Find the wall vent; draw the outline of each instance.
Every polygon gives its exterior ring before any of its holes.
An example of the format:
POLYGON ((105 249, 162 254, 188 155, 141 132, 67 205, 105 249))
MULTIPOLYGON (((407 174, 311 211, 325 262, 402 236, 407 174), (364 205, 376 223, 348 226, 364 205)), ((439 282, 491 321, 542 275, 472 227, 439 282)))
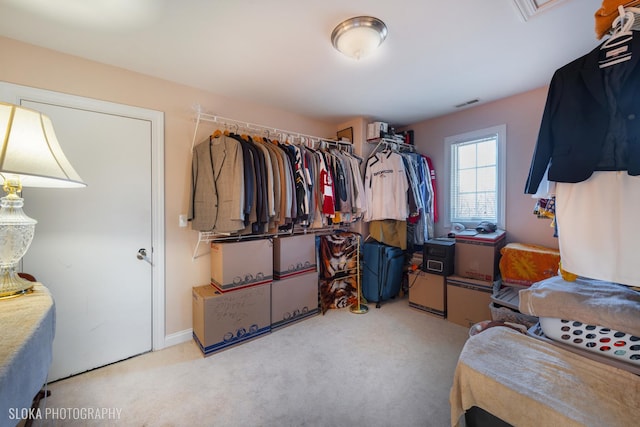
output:
POLYGON ((520 13, 525 22, 526 21, 535 15, 561 3, 566 0, 513 0, 514 4, 520 13))
POLYGON ((475 98, 477 99, 473 99, 460 104, 455 105, 455 108, 461 108, 479 102, 479 99, 475 98))

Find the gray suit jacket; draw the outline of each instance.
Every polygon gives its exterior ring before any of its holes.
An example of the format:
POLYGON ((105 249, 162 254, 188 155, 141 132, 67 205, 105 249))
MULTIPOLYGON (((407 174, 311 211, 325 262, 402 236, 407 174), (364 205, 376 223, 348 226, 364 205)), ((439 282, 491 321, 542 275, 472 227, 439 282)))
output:
POLYGON ((192 222, 192 229, 200 231, 235 232, 244 228, 244 193, 243 154, 241 144, 232 138, 223 135, 217 138, 208 139, 194 147, 192 162, 192 177, 188 219, 192 222))

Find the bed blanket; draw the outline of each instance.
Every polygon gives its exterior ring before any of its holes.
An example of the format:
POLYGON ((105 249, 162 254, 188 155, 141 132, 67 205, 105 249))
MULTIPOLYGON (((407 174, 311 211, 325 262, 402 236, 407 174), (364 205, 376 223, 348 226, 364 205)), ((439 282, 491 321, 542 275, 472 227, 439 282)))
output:
POLYGON ((31 407, 33 399, 46 381, 52 359, 52 345, 55 333, 55 305, 50 291, 41 284, 36 282, 31 293, 21 296, 0 301, 0 324, 2 328, 0 343, 0 426, 12 426, 17 424, 14 418, 31 407))
POLYGON ((530 288, 519 291, 519 310, 523 313, 534 316, 556 318, 582 322, 588 324, 606 327, 615 330, 635 335, 640 337, 640 293, 623 285, 591 279, 579 278, 573 282, 564 281, 561 276, 556 276, 534 284, 530 288))
POLYGON ((475 405, 508 423, 520 427, 563 426, 626 427, 637 425, 640 418, 640 377, 629 372, 576 355, 561 348, 504 327, 495 327, 486 330, 468 339, 459 357, 450 394, 451 414, 451 426, 461 426, 463 413, 475 405))

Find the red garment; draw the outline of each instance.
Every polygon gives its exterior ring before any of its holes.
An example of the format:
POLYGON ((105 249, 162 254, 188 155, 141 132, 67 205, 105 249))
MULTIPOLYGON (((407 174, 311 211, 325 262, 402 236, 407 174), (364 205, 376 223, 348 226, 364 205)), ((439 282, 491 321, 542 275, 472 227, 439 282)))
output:
POLYGON ((322 213, 326 215, 334 215, 335 213, 334 193, 333 182, 330 172, 326 169, 321 169, 319 178, 320 184, 320 189, 322 197, 322 213))

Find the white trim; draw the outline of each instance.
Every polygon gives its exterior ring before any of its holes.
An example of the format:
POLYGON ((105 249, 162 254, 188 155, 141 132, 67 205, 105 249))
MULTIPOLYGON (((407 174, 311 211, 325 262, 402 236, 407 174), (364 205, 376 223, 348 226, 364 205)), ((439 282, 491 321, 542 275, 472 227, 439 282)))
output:
POLYGON ((494 127, 498 130, 499 167, 498 174, 498 194, 500 198, 499 210, 498 227, 506 231, 506 178, 507 164, 506 147, 507 133, 506 124, 494 127))
POLYGON ((506 128, 506 124, 491 127, 468 132, 444 138, 445 183, 444 216, 443 225, 447 230, 451 228, 450 213, 451 185, 451 146, 457 143, 481 139, 491 135, 498 135, 497 141, 498 157, 498 186, 497 190, 499 199, 499 205, 497 226, 501 229, 506 229, 506 128))
POLYGON ((0 81, 0 99, 17 104, 24 100, 48 103, 58 103, 78 108, 118 115, 126 115, 130 117, 151 121, 152 132, 152 231, 152 311, 152 347, 153 351, 165 348, 165 244, 164 191, 164 112, 120 104, 41 89, 18 85, 0 81))
POLYGON ((174 346, 175 345, 190 341, 193 337, 193 333, 192 329, 188 329, 182 331, 171 334, 166 336, 164 342, 166 347, 174 346))

